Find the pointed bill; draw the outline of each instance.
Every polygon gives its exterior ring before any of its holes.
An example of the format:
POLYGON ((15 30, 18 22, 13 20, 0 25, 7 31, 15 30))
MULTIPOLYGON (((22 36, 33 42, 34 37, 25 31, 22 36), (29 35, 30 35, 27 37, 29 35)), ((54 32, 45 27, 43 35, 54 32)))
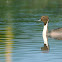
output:
POLYGON ((40 21, 41 21, 41 19, 37 20, 40 21))

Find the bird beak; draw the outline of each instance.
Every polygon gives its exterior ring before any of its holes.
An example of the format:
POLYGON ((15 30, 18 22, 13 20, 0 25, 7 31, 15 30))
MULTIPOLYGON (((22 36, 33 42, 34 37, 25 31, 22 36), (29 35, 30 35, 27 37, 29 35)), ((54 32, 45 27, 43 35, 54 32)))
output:
POLYGON ((41 21, 41 19, 37 20, 40 21, 41 21))

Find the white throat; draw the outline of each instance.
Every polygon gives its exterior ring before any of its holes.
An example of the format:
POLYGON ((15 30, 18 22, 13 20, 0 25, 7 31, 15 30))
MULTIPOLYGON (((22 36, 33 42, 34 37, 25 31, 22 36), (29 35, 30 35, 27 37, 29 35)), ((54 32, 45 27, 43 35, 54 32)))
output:
POLYGON ((45 43, 48 48, 48 40, 47 36, 48 26, 48 20, 45 26, 44 24, 43 33, 43 35, 44 45, 45 43))

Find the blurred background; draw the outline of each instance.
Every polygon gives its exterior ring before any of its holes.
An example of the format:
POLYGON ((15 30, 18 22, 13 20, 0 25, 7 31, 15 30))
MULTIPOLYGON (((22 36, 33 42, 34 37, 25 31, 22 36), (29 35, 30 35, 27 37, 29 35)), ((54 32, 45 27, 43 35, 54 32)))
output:
POLYGON ((42 52, 41 48, 43 45, 42 33, 43 27, 43 23, 41 22, 36 21, 39 20, 41 17, 42 16, 44 15, 49 16, 49 30, 54 29, 61 27, 62 27, 62 0, 0 0, 0 62, 53 62, 57 61, 56 62, 60 61, 61 62, 62 60, 62 41, 60 40, 59 40, 48 38, 48 42, 49 42, 50 49, 48 53, 43 53, 43 50, 42 52))

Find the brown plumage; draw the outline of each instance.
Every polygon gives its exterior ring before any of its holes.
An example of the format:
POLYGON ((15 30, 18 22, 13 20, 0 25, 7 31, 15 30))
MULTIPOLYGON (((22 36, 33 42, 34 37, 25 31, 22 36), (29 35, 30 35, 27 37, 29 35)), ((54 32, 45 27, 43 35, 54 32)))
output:
POLYGON ((41 20, 44 24, 45 26, 48 20, 49 20, 48 16, 43 16, 42 15, 41 20))
MULTIPOLYGON (((47 31, 47 36, 51 37, 51 38, 55 38, 55 39, 62 40, 62 28, 54 29, 50 31, 49 32, 47 31)), ((49 17, 48 16, 43 16, 41 17, 41 20, 44 23, 45 26, 48 20, 49 21, 49 17)), ((48 29, 47 30, 48 30, 48 29)))

